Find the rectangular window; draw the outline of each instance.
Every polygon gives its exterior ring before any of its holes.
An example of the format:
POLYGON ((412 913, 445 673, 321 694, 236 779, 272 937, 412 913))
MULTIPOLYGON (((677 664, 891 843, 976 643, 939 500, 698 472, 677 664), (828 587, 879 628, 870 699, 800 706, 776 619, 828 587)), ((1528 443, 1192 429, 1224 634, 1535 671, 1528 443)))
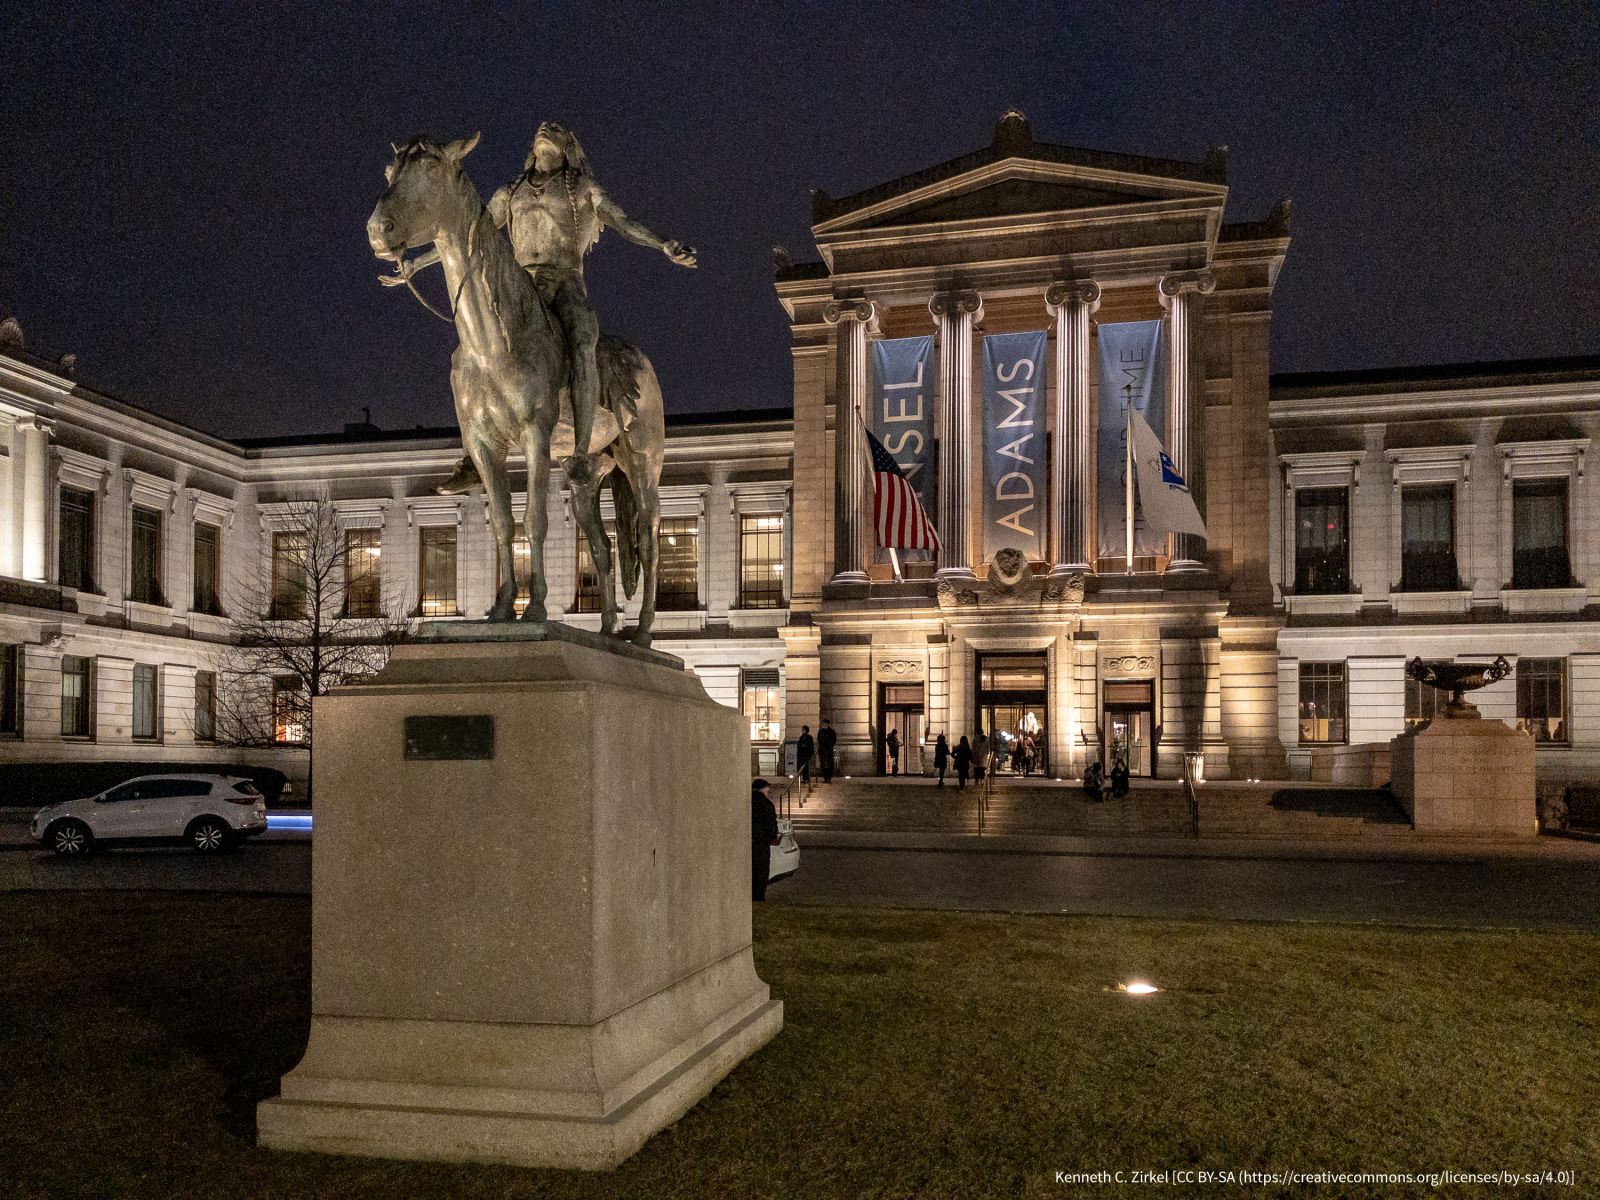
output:
POLYGON ((748 723, 752 742, 778 743, 782 739, 781 716, 781 690, 778 669, 745 670, 742 680, 742 711, 748 723))
POLYGON ((1568 481, 1563 479, 1513 481, 1513 588, 1557 588, 1572 586, 1568 546, 1568 481))
POLYGON ((656 607, 658 611, 689 611, 699 607, 699 518, 665 518, 660 521, 656 607))
POLYGON ((1343 743, 1347 740, 1346 725, 1346 682, 1345 663, 1301 663, 1299 670, 1299 742, 1305 744, 1343 743))
POLYGON ((161 571, 162 515, 156 510, 136 506, 132 509, 131 528, 131 579, 130 596, 133 601, 154 605, 166 604, 161 591, 161 571))
MULTIPOLYGON (((1405 679, 1404 721, 1407 728, 1413 728, 1433 719, 1448 700, 1449 692, 1444 692, 1407 675, 1405 679)), ((1450 665, 1445 662, 1428 662, 1429 667, 1440 667, 1450 665)))
POLYGON ((153 666, 135 664, 133 676, 133 723, 132 736, 136 739, 154 740, 157 736, 158 696, 158 669, 153 666))
POLYGON ((782 515, 741 515, 740 520, 740 584, 738 606, 745 609, 780 608, 784 605, 783 584, 783 545, 784 519, 782 515))
POLYGON ((1456 591, 1460 586, 1456 563, 1454 521, 1455 489, 1452 484, 1434 486, 1415 486, 1401 488, 1402 516, 1402 569, 1401 590, 1409 592, 1424 591, 1456 591))
POLYGON ((1531 734, 1537 744, 1564 745, 1570 742, 1566 710, 1566 659, 1518 659, 1515 673, 1517 697, 1516 715, 1518 728, 1531 734))
POLYGON ((294 532, 273 533, 272 544, 272 591, 270 620, 303 620, 307 614, 307 538, 305 534, 294 532))
POLYGON ((221 530, 216 526, 197 521, 194 527, 193 555, 194 569, 193 612, 221 616, 220 593, 221 553, 220 546, 221 530))
POLYGON ((213 741, 216 736, 216 677, 214 673, 206 671, 197 671, 195 678, 195 703, 194 734, 196 741, 213 741))
POLYGON ((419 530, 420 561, 419 572, 421 584, 420 615, 427 617, 455 616, 460 614, 457 604, 457 551, 456 530, 454 526, 425 526, 419 530))
POLYGON ((16 645, 0 645, 0 735, 19 735, 21 731, 22 670, 23 652, 21 647, 16 645))
POLYGON ((1348 488, 1297 489, 1295 493, 1296 537, 1295 589, 1298 594, 1344 594, 1349 592, 1348 525, 1348 488))
POLYGON ((95 591, 94 571, 94 495, 87 491, 64 486, 60 488, 58 552, 59 580, 61 586, 87 592, 95 591))
POLYGON ((381 530, 373 529, 348 529, 345 534, 344 562, 345 580, 345 616, 355 618, 368 618, 381 616, 381 530))
POLYGON ((301 745, 307 742, 310 708, 301 681, 293 677, 274 678, 272 694, 273 716, 273 738, 276 743, 286 745, 301 745))
MULTIPOLYGON (((573 611, 580 613, 597 613, 602 610, 599 577, 593 561, 587 536, 580 526, 578 533, 577 580, 573 611)), ((604 528, 611 545, 613 563, 615 567, 615 524, 613 520, 605 520, 604 528)))
POLYGON ((90 737, 92 730, 92 719, 91 664, 88 658, 65 655, 62 659, 61 702, 61 732, 63 737, 90 737))

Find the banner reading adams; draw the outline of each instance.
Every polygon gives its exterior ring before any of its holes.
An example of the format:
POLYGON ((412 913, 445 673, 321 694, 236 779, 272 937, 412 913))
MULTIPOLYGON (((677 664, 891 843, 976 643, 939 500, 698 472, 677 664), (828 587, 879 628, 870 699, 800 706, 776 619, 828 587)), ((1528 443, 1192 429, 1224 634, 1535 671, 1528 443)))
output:
POLYGON ((988 562, 1000 548, 1016 548, 1033 561, 1046 557, 1047 446, 1045 412, 1047 331, 986 335, 983 340, 982 446, 983 450, 983 533, 981 543, 983 559, 988 562))
MULTIPOLYGON (((1128 405, 1145 418, 1159 440, 1165 437, 1165 379, 1163 347, 1163 320, 1102 324, 1097 327, 1100 367, 1097 454, 1097 553, 1104 558, 1126 558, 1126 482, 1128 405)), ((1165 531, 1147 530, 1136 506, 1135 555, 1156 555, 1165 551, 1165 531)))
MULTIPOLYGON (((925 336, 877 341, 872 344, 872 391, 869 427, 901 469, 927 514, 936 514, 937 472, 934 459, 932 359, 934 336, 925 336)), ((927 551, 905 550, 906 559, 927 557, 927 551)))

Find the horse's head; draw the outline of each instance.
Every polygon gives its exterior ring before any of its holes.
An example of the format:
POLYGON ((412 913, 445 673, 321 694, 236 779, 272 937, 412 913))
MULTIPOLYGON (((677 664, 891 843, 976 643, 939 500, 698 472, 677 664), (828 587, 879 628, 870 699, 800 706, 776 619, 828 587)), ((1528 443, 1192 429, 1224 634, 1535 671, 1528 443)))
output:
POLYGON ((408 249, 433 243, 441 231, 458 221, 465 196, 472 192, 472 185, 460 168, 461 161, 477 144, 481 134, 442 145, 426 135, 418 135, 403 147, 394 147, 395 159, 385 170, 388 186, 367 223, 368 240, 376 257, 398 261, 408 249))

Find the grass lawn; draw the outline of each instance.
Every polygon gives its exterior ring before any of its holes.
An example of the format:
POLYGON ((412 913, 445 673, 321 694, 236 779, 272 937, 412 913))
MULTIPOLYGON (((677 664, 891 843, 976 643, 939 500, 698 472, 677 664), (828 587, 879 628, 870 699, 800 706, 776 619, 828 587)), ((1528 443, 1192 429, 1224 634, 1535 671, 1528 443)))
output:
MULTIPOLYGON (((1575 1171, 1575 1197, 1600 1192, 1600 945, 1595 935, 1381 930, 1362 927, 1201 923, 764 906, 756 916, 757 966, 787 1007, 783 1034, 615 1173, 601 1175, 358 1160, 260 1151, 253 1145, 254 1105, 300 1057, 309 1024, 309 902, 298 898, 33 893, 0 897, 0 1196, 77 1197, 933 1197, 1196 1194, 1197 1187, 1060 1186, 1055 1171, 1123 1170, 1575 1171), (1168 990, 1136 999, 1107 988, 1139 974, 1168 990)), ((1419 1195, 1422 1187, 1245 1188, 1254 1195, 1419 1195)), ((1438 1194, 1480 1195, 1497 1189, 1462 1186, 1438 1194)))

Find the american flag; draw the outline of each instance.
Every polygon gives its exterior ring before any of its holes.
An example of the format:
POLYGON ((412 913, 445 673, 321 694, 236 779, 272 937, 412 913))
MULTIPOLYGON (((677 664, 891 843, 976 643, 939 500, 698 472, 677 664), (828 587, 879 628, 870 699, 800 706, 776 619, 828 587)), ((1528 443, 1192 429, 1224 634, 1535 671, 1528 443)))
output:
POLYGON ((937 552, 940 545, 939 537, 918 499, 916 492, 894 459, 870 431, 864 429, 871 453, 874 490, 875 524, 878 540, 883 547, 890 549, 919 549, 937 552))

